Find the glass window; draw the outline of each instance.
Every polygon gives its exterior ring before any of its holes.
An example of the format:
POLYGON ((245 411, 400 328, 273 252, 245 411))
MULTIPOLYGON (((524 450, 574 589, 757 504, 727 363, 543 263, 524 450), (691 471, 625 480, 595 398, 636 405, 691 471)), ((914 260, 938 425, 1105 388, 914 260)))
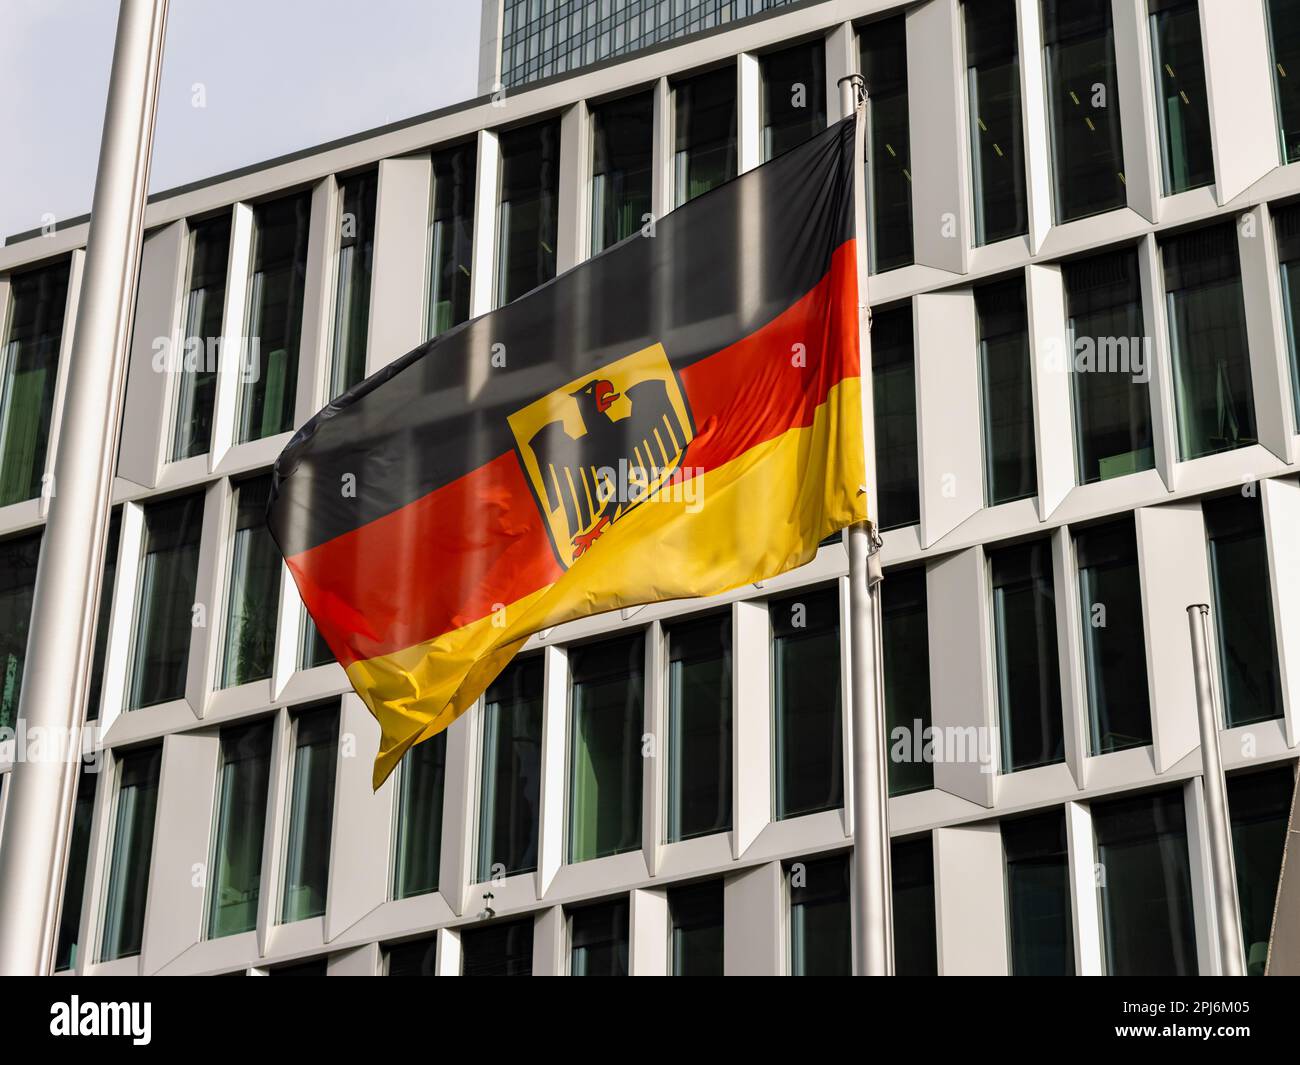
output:
POLYGON ((593 151, 591 253, 595 254, 638 232, 651 211, 653 124, 653 93, 644 92, 592 108, 593 151))
POLYGON ((473 143, 433 153, 429 235, 429 283, 426 334, 430 338, 469 318, 471 286, 473 223, 475 200, 476 152, 473 143))
POLYGON ((978 318, 986 501, 989 506, 1034 496, 1037 490, 1033 400, 1024 283, 1021 278, 975 288, 975 299, 978 318))
POLYGON ((1027 207, 1024 170, 1024 139, 1021 112, 1017 22, 1014 0, 966 0, 963 4, 966 57, 966 74, 970 132, 976 245, 983 245, 1027 233, 1027 207))
POLYGON ((1272 51, 1274 82, 1282 158, 1287 163, 1300 159, 1300 0, 1267 0, 1272 51))
POLYGON ((17 726, 19 704, 42 534, 36 533, 0 541, 0 729, 13 729, 17 726))
POLYGON ((271 484, 270 474, 239 482, 234 491, 234 531, 231 552, 221 684, 223 688, 267 678, 271 675, 275 647, 281 583, 281 557, 266 524, 267 503, 271 484))
POLYGON ((100 960, 107 961, 138 954, 141 948, 154 830, 161 757, 161 746, 124 754, 118 764, 118 792, 114 812, 100 960))
POLYGON ((1236 231, 1231 224, 1190 232, 1162 243, 1167 308, 1173 361, 1180 458, 1185 460, 1256 443, 1256 430, 1236 231))
POLYGON ((1276 210, 1273 214, 1281 272, 1282 288, 1288 346, 1290 359, 1291 381, 1297 429, 1300 430, 1300 204, 1276 210))
POLYGON ((881 585, 882 642, 885 708, 887 718, 889 761, 889 795, 900 795, 933 788, 933 764, 923 756, 931 726, 931 701, 926 574, 923 566, 900 571, 891 570, 881 585))
POLYGON ((467 928, 461 932, 462 964, 462 976, 530 976, 532 972, 534 921, 531 916, 521 920, 494 923, 484 926, 467 928))
POLYGON ((135 709, 184 697, 188 665, 204 500, 202 492, 145 506, 144 515, 144 550, 136 597, 128 708, 135 709))
POLYGON ((1063 727, 1051 552, 1049 541, 1040 540, 990 552, 996 646, 997 683, 1003 772, 1015 772, 1064 760, 1063 727))
POLYGON ((826 128, 825 80, 825 48, 822 39, 813 42, 760 57, 760 70, 763 160, 768 160, 798 145, 826 128))
POLYGON ((337 250, 329 397, 333 399, 365 377, 378 183, 378 170, 372 170, 340 182, 337 250))
POLYGON ((679 206, 735 176, 738 171, 736 73, 733 65, 674 84, 673 92, 675 116, 674 131, 674 204, 679 206))
POLYGON ((1074 971, 1073 932, 1066 830, 1064 809, 1058 808, 1040 815, 1003 821, 1001 831, 1006 870, 1008 925, 1010 944, 1010 972, 1017 976, 1073 975, 1074 971))
POLYGON ((911 264, 913 260, 912 207, 912 177, 910 169, 910 132, 908 108, 908 75, 905 18, 901 15, 859 26, 860 67, 867 84, 867 185, 869 260, 871 274, 911 264))
POLYGON ((281 923, 320 916, 324 913, 328 886, 337 755, 338 707, 333 706, 295 713, 293 723, 293 758, 281 912, 281 923))
POLYGON ((768 605, 773 637, 773 685, 776 753, 775 764, 775 807, 777 820, 841 807, 843 803, 843 766, 841 712, 841 681, 838 590, 834 587, 806 590, 768 605))
POLYGON ((716 880, 670 889, 667 894, 671 933, 671 974, 677 976, 720 976, 724 974, 724 881, 716 880))
POLYGON ((1195 975, 1198 970, 1185 818, 1181 790, 1092 804, 1092 816, 1099 868, 1097 873, 1107 970, 1110 975, 1195 975))
POLYGON ((294 426, 299 347, 301 338, 310 213, 310 195, 306 193, 258 205, 254 210, 251 273, 249 281, 247 343, 255 348, 242 354, 236 442, 251 441, 291 430, 294 426))
POLYGON ((1268 952, 1295 781, 1295 768, 1292 762, 1260 772, 1233 774, 1226 779, 1236 877, 1248 975, 1263 975, 1268 952))
POLYGON ((66 261, 53 266, 14 275, 10 279, 8 323, 0 353, 0 507, 40 496, 53 409, 70 270, 66 261))
POLYGON ((930 834, 919 837, 891 842, 891 873, 895 976, 937 976, 937 932, 934 881, 933 848, 930 834))
POLYGON ((640 634, 571 649, 571 769, 569 862, 578 862, 632 850, 641 847, 642 793, 642 767, 641 746, 644 729, 644 636, 640 634))
POLYGON ((272 967, 266 970, 266 976, 315 977, 323 977, 328 975, 328 957, 320 957, 290 964, 272 967))
POLYGON ((849 889, 849 862, 846 854, 827 858, 792 862, 787 866, 791 913, 791 973, 796 976, 831 976, 852 974, 852 944, 849 889))
POLYGON ((1076 474, 1081 485, 1154 468, 1154 457, 1148 384, 1152 367, 1150 339, 1145 335, 1136 249, 1128 249, 1063 264, 1071 355, 1071 383, 1076 432, 1076 474))
POLYGON ((558 122, 547 122, 500 134, 500 199, 498 212, 497 305, 505 305, 556 276, 557 212, 560 155, 558 122))
POLYGON ((539 655, 514 660, 486 692, 483 715, 483 752, 478 849, 478 878, 481 883, 495 877, 536 870, 540 809, 541 754, 543 719, 543 658, 539 655))
POLYGON ((1156 87, 1164 192, 1168 195, 1212 184, 1214 173, 1198 0, 1149 0, 1150 31, 1156 87))
POLYGON ((1061 223, 1125 206, 1126 202, 1125 180, 1111 4, 1110 0, 1042 0, 1043 31, 1054 173, 1055 221, 1061 223))
POLYGON ((310 616, 304 612, 299 645, 299 661, 301 669, 308 669, 332 663, 336 660, 331 650, 310 616))
POLYGON ((55 961, 55 972, 75 969, 80 953, 80 927, 84 901, 93 811, 99 774, 83 767, 79 775, 73 815, 55 961))
POLYGON ((387 959, 386 976, 436 976, 436 935, 389 946, 386 951, 387 959))
POLYGON ((628 940, 629 906, 626 897, 610 902, 578 908, 570 912, 571 958, 571 976, 628 976, 628 940))
POLYGON ((1204 502, 1203 507, 1209 544, 1215 625, 1226 728, 1283 717, 1283 709, 1267 547, 1259 496, 1237 493, 1204 502))
POLYGON ((184 344, 178 380, 170 459, 179 460, 206 453, 210 449, 217 378, 217 359, 220 351, 231 232, 230 213, 191 226, 189 249, 189 279, 184 312, 184 344))
POLYGON ((732 774, 731 632, 730 615, 724 613, 670 627, 667 634, 669 666, 668 687, 669 733, 668 842, 730 830, 731 824, 732 774))
POLYGON ((915 524, 919 521, 918 462, 915 366, 912 309, 910 303, 873 314, 871 332, 871 354, 879 520, 882 529, 887 530, 915 524))
POLYGON ((440 859, 445 788, 447 734, 445 730, 413 746, 403 757, 399 776, 394 891, 394 898, 400 899, 437 890, 439 885, 440 859))
POLYGON ((273 723, 269 719, 221 731, 217 818, 214 834, 208 917, 208 936, 213 938, 250 931, 256 928, 269 786, 273 723))
POLYGON ((114 507, 111 513, 105 556, 104 568, 101 579, 95 634, 94 650, 85 718, 90 722, 98 719, 101 700, 113 597, 116 581, 116 567, 120 538, 121 507, 114 507))
POLYGON ((1131 747, 1151 745, 1152 736, 1141 590, 1134 521, 1130 515, 1119 521, 1077 532, 1075 539, 1090 727, 1090 754, 1099 755, 1131 747))

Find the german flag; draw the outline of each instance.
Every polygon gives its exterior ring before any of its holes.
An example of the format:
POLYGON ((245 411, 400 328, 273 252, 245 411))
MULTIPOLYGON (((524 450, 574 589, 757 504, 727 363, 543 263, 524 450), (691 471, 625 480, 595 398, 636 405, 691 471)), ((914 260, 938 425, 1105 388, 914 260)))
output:
POLYGON ((706 194, 517 301, 436 338, 366 379, 316 415, 296 434, 277 461, 267 520, 313 620, 383 730, 373 778, 378 788, 410 746, 435 735, 471 706, 533 633, 576 618, 644 603, 717 594, 810 562, 823 538, 865 518, 854 193, 860 155, 854 119, 846 119, 792 151, 706 194))

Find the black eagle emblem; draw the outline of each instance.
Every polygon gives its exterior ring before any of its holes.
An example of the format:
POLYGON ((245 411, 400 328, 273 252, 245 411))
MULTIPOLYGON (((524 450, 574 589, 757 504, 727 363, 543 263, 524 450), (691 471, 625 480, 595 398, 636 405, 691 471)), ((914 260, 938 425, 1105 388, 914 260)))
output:
POLYGON ((538 463, 545 505, 553 514, 562 510, 576 561, 603 532, 665 481, 678 464, 692 435, 670 399, 667 382, 658 378, 643 380, 618 393, 608 379, 597 378, 570 393, 578 405, 584 429, 580 436, 571 436, 561 421, 548 422, 527 441, 538 463), (630 406, 630 414, 615 421, 609 407, 624 393, 630 406))

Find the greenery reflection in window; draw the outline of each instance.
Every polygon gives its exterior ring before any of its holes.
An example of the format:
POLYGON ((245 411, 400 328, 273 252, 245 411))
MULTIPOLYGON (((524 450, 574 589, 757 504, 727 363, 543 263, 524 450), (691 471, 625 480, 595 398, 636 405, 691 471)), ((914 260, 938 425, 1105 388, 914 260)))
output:
POLYGON ((500 197, 498 213, 497 305, 504 305, 555 277, 558 216, 558 191, 560 156, 558 122, 548 122, 500 134, 500 197))
POLYGON ((731 829, 732 758, 732 735, 730 615, 721 614, 677 625, 668 630, 669 770, 668 805, 668 841, 675 841, 731 829))
POLYGON ((228 212, 219 217, 193 225, 190 236, 189 284, 184 311, 185 345, 178 379, 171 454, 174 461, 206 453, 210 449, 217 376, 217 358, 220 350, 232 221, 228 212))
POLYGON ((256 927, 260 889, 270 770, 272 721, 264 720, 248 725, 224 730, 221 735, 218 786, 217 820, 214 833, 211 882, 208 913, 208 936, 214 938, 250 931, 256 927))
POLYGON ((675 206, 679 206, 737 175, 736 74, 733 66, 724 68, 677 83, 673 90, 675 113, 674 136, 675 140, 674 171, 675 206))
POLYGON ((638 232, 651 211, 653 94, 647 92, 594 107, 592 111, 592 131, 593 135, 591 252, 595 254, 638 232))
POLYGON ((336 397, 365 378, 378 180, 378 170, 373 170, 343 181, 340 188, 338 228, 339 240, 337 251, 330 384, 330 398, 336 397))
POLYGON ((825 49, 822 41, 818 41, 761 57, 760 68, 763 159, 768 160, 789 150, 823 130, 826 125, 825 84, 825 49))
POLYGON ((908 68, 905 17, 900 15, 859 26, 860 67, 867 84, 867 178, 869 254, 870 272, 878 273, 913 263, 912 206, 912 176, 910 168, 910 129, 908 107, 908 68))
POLYGON ((293 755, 280 921, 285 923, 324 915, 328 886, 337 755, 338 710, 335 706, 296 712, 293 723, 293 755))
POLYGON ((38 533, 0 541, 0 729, 11 729, 16 727, 26 654, 27 640, 33 603, 36 575, 42 536, 38 533))
POLYGON ((814 860, 797 860, 787 865, 790 898, 791 974, 797 976, 852 975, 852 942, 849 895, 849 862, 846 854, 832 857, 814 860))
POLYGON ((235 491, 235 517, 227 600, 225 646, 220 686, 228 687, 270 677, 273 664, 281 582, 281 557, 266 525, 266 512, 271 476, 266 475, 240 482, 235 491))
POLYGON ((67 261, 52 266, 11 276, 9 321, 6 329, 0 321, 0 421, 0 507, 40 496, 51 424, 69 277, 67 261))
POLYGON ((394 898, 401 899, 438 890, 439 880, 446 770, 447 733, 444 731, 410 748, 401 761, 399 773, 394 898))
POLYGON ((429 233, 429 285, 426 334, 430 338, 468 319, 469 315, 472 256, 472 229, 474 209, 476 153, 473 145, 469 144, 434 153, 432 157, 432 179, 429 233))
POLYGON ((1196 0, 1149 0, 1150 31, 1157 90, 1157 111, 1160 131, 1164 190, 1167 195, 1211 184, 1215 179, 1202 47, 1199 7, 1196 0))
POLYGON ((142 940, 155 821, 162 748, 154 747, 125 754, 118 765, 118 791, 114 812, 100 958, 107 961, 139 954, 142 940))

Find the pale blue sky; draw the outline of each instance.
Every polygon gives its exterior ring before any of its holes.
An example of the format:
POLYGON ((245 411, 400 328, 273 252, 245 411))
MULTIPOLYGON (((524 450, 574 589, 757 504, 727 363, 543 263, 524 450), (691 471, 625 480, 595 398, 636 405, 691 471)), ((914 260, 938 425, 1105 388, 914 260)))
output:
MULTIPOLYGON (((480 0, 171 0, 151 182, 155 192, 471 98, 476 90, 480 0), (205 107, 194 107, 196 83, 202 85, 205 107)), ((41 225, 45 212, 64 219, 89 211, 118 7, 116 0, 0 0, 0 238, 41 225)))

